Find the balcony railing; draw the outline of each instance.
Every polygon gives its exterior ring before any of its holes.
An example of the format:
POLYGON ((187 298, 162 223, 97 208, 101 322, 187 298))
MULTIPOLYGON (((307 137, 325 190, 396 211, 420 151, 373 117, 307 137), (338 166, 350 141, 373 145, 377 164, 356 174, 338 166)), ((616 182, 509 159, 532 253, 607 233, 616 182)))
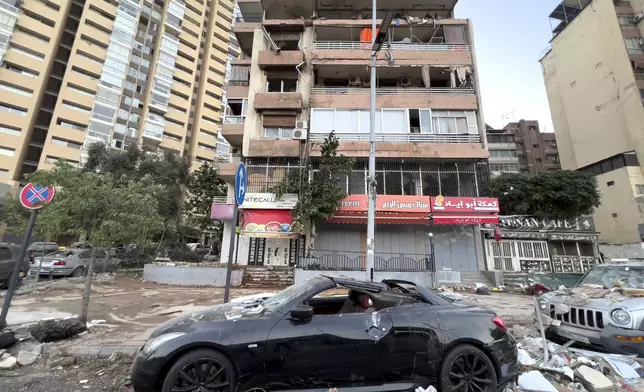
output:
MULTIPOLYGON (((481 139, 480 135, 466 134, 451 134, 403 133, 376 133, 375 138, 376 142, 415 142, 438 143, 464 143, 469 144, 476 143, 480 143, 481 139)), ((335 136, 342 141, 361 141, 368 142, 370 137, 369 133, 336 133, 335 136)), ((314 141, 323 141, 329 134, 321 133, 318 134, 312 133, 309 138, 314 141)))
POLYGON ((216 153, 215 158, 214 158, 216 163, 240 163, 242 158, 241 154, 236 154, 230 153, 226 154, 222 153, 216 153))
POLYGON ((224 124, 243 124, 245 120, 245 116, 226 116, 224 120, 224 124))
MULTIPOLYGON (((391 43, 391 50, 420 51, 469 51, 470 49, 469 45, 465 44, 436 44, 414 43, 391 43)), ((336 41, 316 41, 314 44, 314 49, 341 50, 371 50, 372 44, 364 42, 336 41)))
MULTIPOLYGON (((438 94, 462 94, 467 95, 474 94, 474 89, 470 88, 417 88, 412 87, 408 88, 376 88, 376 95, 415 95, 438 94)), ((343 95, 366 95, 370 94, 370 88, 329 87, 311 87, 311 94, 343 95)))

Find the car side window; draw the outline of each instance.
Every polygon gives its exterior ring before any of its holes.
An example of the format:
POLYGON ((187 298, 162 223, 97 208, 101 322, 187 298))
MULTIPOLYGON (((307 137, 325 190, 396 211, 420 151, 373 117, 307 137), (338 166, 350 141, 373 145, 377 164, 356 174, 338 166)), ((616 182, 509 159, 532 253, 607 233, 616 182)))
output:
POLYGON ((96 253, 96 258, 98 259, 102 259, 106 258, 106 252, 103 250, 97 250, 96 253))
POLYGON ((78 257, 82 260, 89 260, 91 257, 91 252, 89 251, 84 251, 80 253, 78 257))
POLYGON ((324 290, 306 301, 307 305, 312 307, 314 315, 318 316, 341 315, 363 313, 370 313, 376 310, 373 298, 367 294, 346 288, 346 287, 339 286, 324 290))
POLYGON ((9 260, 13 259, 13 255, 10 249, 6 247, 0 247, 0 261, 5 260, 9 260))

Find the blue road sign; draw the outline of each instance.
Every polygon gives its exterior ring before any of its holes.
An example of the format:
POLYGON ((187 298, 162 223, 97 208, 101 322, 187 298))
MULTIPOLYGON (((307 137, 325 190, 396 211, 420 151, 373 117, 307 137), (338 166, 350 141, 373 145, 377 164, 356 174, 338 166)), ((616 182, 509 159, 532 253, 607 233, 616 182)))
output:
POLYGON ((240 163, 237 169, 235 179, 235 200, 238 206, 241 206, 243 203, 245 198, 247 185, 247 172, 246 167, 244 163, 240 163))

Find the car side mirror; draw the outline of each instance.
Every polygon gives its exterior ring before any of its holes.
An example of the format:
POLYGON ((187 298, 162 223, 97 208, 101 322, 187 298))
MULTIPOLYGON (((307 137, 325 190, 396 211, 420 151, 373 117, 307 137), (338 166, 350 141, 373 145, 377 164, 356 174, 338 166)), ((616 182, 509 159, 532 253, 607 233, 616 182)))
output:
POLYGON ((293 320, 302 321, 310 320, 313 316, 313 309, 311 306, 305 305, 300 305, 295 308, 296 309, 291 310, 290 315, 293 320))

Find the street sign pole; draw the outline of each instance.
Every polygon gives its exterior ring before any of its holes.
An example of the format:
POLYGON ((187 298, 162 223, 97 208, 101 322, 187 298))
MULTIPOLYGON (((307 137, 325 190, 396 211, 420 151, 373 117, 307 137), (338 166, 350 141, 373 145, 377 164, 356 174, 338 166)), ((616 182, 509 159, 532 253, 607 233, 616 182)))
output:
POLYGON ((247 185, 247 173, 245 164, 243 162, 238 165, 235 177, 235 201, 231 226, 230 233, 229 247, 227 268, 225 289, 224 298, 224 304, 229 302, 232 268, 235 245, 234 239, 238 222, 239 207, 243 204, 245 198, 247 185))
POLYGON ((19 254, 18 259, 12 273, 9 287, 7 292, 5 298, 2 310, 0 314, 0 330, 4 329, 7 325, 6 318, 11 301, 19 279, 20 267, 24 259, 29 243, 38 213, 39 209, 32 209, 30 215, 27 228, 19 254))

